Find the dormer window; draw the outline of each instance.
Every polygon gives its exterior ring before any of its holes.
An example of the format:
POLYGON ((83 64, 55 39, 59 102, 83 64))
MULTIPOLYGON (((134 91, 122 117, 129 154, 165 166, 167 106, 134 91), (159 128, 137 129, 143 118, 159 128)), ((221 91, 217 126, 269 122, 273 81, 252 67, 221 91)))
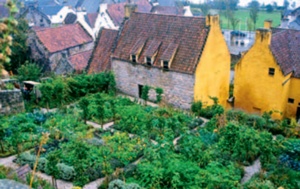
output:
POLYGON ((136 63, 137 62, 137 58, 136 55, 131 55, 131 58, 132 62, 136 63))
POLYGON ((150 66, 153 64, 152 59, 151 57, 146 57, 146 63, 149 67, 150 66))
POLYGON ((167 70, 169 69, 169 61, 163 61, 163 68, 167 70))

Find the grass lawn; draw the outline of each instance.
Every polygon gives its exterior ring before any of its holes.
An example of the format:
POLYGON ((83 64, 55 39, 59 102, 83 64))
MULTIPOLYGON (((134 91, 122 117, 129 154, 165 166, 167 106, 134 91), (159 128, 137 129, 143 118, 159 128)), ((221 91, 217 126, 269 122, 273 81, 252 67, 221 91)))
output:
MULTIPOLYGON (((256 28, 260 28, 263 27, 264 21, 264 20, 269 19, 273 20, 272 26, 275 27, 279 26, 280 25, 281 17, 281 12, 279 11, 275 11, 271 13, 267 13, 266 11, 260 11, 258 14, 258 18, 256 26, 256 28)), ((250 19, 249 12, 249 10, 237 10, 239 11, 235 11, 235 17, 241 20, 236 29, 247 30, 247 19, 250 19)), ((221 14, 221 25, 223 29, 232 29, 232 27, 230 23, 228 25, 228 19, 223 15, 225 14, 221 14)))

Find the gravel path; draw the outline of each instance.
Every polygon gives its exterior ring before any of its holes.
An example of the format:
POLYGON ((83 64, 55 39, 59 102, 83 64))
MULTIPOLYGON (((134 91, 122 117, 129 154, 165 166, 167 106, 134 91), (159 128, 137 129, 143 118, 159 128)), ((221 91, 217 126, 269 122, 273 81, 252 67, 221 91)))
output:
POLYGON ((254 161, 253 165, 249 166, 245 166, 244 169, 245 173, 243 179, 242 177, 241 183, 243 184, 250 180, 254 174, 255 175, 257 173, 259 173, 261 169, 261 163, 259 157, 258 159, 254 161))

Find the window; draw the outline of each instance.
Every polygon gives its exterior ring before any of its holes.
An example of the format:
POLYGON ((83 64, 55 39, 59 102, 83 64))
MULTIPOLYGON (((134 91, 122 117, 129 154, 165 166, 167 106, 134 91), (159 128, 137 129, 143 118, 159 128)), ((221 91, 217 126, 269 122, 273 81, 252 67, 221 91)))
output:
POLYGON ((40 19, 40 22, 43 22, 43 19, 40 19))
POLYGON ((167 61, 163 61, 163 68, 165 69, 169 69, 169 62, 167 61))
POLYGON ((288 103, 294 104, 292 103, 294 103, 294 99, 290 98, 288 98, 288 103))
POLYGON ((298 106, 300 106, 300 103, 298 103, 298 106))
POLYGON ((152 59, 150 57, 146 57, 146 61, 147 65, 151 66, 152 64, 152 59))
POLYGON ((137 62, 136 57, 136 55, 133 55, 131 56, 132 62, 136 63, 137 62))
POLYGON ((275 69, 273 68, 269 68, 269 74, 270 76, 274 76, 275 74, 275 69))

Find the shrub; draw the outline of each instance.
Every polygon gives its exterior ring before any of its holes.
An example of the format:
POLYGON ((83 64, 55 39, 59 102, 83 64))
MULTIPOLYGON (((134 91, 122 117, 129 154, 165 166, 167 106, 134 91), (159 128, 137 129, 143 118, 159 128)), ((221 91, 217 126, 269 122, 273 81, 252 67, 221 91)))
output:
POLYGON ((162 99, 163 89, 161 88, 157 88, 155 89, 156 93, 156 102, 159 103, 160 103, 162 99))
POLYGON ((74 169, 73 166, 69 166, 64 164, 65 163, 60 163, 56 165, 58 169, 60 177, 61 178, 64 180, 70 181, 71 180, 75 177, 76 174, 74 169))
POLYGON ((191 107, 192 112, 196 114, 198 116, 200 116, 201 111, 202 107, 202 102, 200 101, 196 102, 193 102, 192 106, 191 107))
POLYGON ((33 168, 36 158, 36 157, 28 152, 25 152, 21 154, 20 155, 17 159, 16 163, 17 163, 22 166, 27 164, 32 168, 33 168))

